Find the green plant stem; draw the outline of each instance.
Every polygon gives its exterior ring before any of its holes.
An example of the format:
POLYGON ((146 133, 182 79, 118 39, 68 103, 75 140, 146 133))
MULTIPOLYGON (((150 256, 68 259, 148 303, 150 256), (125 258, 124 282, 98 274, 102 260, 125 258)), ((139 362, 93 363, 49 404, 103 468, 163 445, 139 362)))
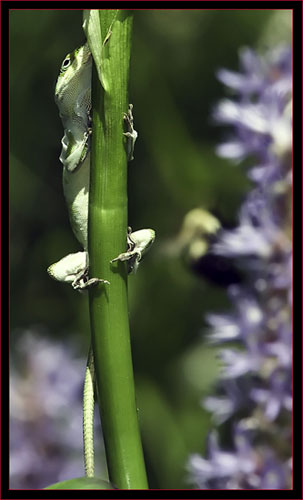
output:
POLYGON ((128 311, 127 284, 127 271, 125 263, 116 262, 111 265, 110 261, 126 249, 127 223, 127 162, 123 122, 123 114, 128 110, 128 82, 132 17, 128 11, 99 11, 100 27, 103 42, 101 68, 103 83, 102 88, 95 67, 93 71, 93 121, 91 174, 89 214, 89 238, 90 276, 108 280, 110 285, 100 284, 90 290, 89 297, 92 344, 95 362, 98 401, 99 405, 110 481, 118 488, 131 489, 143 489, 148 488, 138 423, 131 353, 128 311))

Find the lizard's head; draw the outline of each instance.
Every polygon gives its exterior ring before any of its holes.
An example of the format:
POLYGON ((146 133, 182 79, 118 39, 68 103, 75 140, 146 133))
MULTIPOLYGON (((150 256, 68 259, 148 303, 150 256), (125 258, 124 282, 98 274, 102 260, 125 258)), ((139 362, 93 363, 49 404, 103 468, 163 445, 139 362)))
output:
POLYGON ((56 85, 55 92, 55 98, 57 105, 66 99, 73 100, 73 96, 78 95, 78 90, 89 85, 90 87, 91 71, 92 62, 91 57, 91 53, 87 43, 66 55, 62 63, 56 85))

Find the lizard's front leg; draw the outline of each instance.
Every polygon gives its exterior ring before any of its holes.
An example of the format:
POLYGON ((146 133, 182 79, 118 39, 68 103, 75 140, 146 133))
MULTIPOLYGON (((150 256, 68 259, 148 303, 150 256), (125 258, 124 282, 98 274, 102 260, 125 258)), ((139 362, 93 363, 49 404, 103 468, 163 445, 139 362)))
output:
POLYGON ((135 143, 138 136, 138 134, 133 125, 134 120, 133 119, 133 113, 132 115, 133 105, 129 104, 128 112, 123 114, 123 118, 126 123, 127 127, 127 132, 124 132, 123 135, 128 138, 127 149, 128 162, 134 159, 134 154, 133 156, 135 143))
POLYGON ((118 261, 128 261, 128 273, 135 272, 137 270, 139 263, 144 255, 148 250, 152 244, 155 238, 155 231, 151 229, 145 229, 137 231, 132 233, 130 226, 128 230, 127 240, 128 248, 126 252, 122 253, 117 257, 111 260, 111 263, 118 261))

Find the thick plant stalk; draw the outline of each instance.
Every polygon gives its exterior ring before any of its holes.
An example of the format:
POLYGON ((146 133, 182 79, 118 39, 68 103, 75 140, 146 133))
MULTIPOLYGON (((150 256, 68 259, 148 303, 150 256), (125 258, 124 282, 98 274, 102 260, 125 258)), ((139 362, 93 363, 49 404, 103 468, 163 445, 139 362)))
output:
POLYGON ((129 11, 94 10, 84 12, 84 27, 94 59, 92 96, 93 112, 92 150, 89 216, 89 240, 90 276, 108 280, 110 285, 99 285, 89 290, 90 317, 93 349, 95 365, 98 400, 106 451, 109 479, 116 487, 126 489, 141 489, 148 488, 138 423, 130 343, 127 289, 127 270, 125 262, 110 262, 126 249, 127 225, 127 141, 123 133, 125 129, 123 117, 128 109, 128 83, 132 21, 132 15, 129 11))

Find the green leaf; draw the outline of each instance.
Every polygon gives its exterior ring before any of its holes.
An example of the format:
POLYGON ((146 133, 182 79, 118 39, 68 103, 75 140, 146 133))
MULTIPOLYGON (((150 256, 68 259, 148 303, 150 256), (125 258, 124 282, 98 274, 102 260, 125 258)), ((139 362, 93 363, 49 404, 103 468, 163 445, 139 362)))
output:
POLYGON ((94 478, 81 477, 56 483, 43 489, 114 489, 112 485, 108 482, 103 480, 96 477, 94 478))
POLYGON ((112 33, 112 28, 118 14, 119 10, 108 10, 103 12, 101 18, 99 14, 99 10, 91 9, 93 10, 85 10, 83 14, 83 29, 86 35, 88 43, 94 59, 98 74, 99 79, 104 89, 107 90, 107 84, 103 65, 107 55, 106 44, 112 33))

